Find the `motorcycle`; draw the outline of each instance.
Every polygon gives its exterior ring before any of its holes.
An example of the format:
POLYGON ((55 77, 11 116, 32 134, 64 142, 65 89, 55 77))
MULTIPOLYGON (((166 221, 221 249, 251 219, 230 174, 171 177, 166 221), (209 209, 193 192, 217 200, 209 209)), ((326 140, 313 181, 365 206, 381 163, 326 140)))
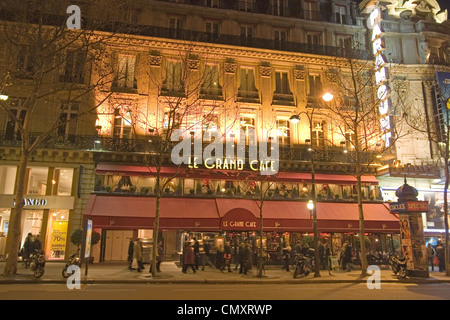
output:
POLYGON ((39 278, 44 274, 46 261, 45 258, 45 252, 42 250, 35 250, 35 252, 31 255, 30 260, 30 264, 29 264, 31 271, 35 272, 34 273, 34 278, 39 278))
POLYGON ((308 276, 310 272, 314 269, 314 260, 313 256, 300 254, 295 255, 294 264, 294 272, 293 277, 296 278, 300 275, 308 276))
POLYGON ((72 254, 70 257, 67 261, 62 272, 62 276, 65 278, 67 278, 71 275, 68 271, 68 268, 73 265, 80 267, 81 267, 81 260, 79 256, 79 252, 72 254))
POLYGON ((400 274, 398 275, 402 278, 406 278, 407 262, 407 258, 401 258, 397 256, 394 252, 389 259, 389 263, 391 267, 391 268, 395 275, 400 274))

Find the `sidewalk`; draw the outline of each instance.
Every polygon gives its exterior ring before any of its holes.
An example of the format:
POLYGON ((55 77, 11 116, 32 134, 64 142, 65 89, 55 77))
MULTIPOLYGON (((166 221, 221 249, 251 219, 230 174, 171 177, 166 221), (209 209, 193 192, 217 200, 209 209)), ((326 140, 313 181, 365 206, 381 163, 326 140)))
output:
MULTIPOLYGON (((308 283, 366 283, 368 278, 360 278, 360 270, 346 272, 339 270, 333 271, 331 276, 326 270, 321 270, 321 277, 315 278, 313 273, 305 277, 293 278, 293 271, 287 272, 282 270, 280 266, 266 266, 265 273, 262 278, 256 277, 256 270, 252 269, 248 275, 241 274, 232 267, 232 274, 226 271, 222 273, 220 270, 208 268, 204 271, 199 270, 194 274, 190 269, 186 274, 181 272, 181 268, 171 261, 161 263, 161 272, 153 279, 148 271, 150 265, 145 265, 145 270, 140 273, 128 270, 128 265, 124 262, 112 262, 89 265, 87 277, 85 274, 85 268, 83 264, 81 279, 83 284, 128 283, 143 283, 147 284, 156 283, 212 284, 228 284, 289 283, 295 284, 308 283)), ((23 264, 19 262, 17 275, 10 277, 0 276, 0 284, 51 283, 59 283, 64 284, 68 281, 62 277, 63 262, 47 262, 44 275, 39 279, 35 279, 29 269, 25 269, 23 264)), ((401 279, 393 274, 390 269, 381 269, 381 283, 450 283, 450 278, 439 272, 430 272, 430 278, 411 278, 401 279)), ((0 273, 4 271, 5 262, 0 262, 0 273)))

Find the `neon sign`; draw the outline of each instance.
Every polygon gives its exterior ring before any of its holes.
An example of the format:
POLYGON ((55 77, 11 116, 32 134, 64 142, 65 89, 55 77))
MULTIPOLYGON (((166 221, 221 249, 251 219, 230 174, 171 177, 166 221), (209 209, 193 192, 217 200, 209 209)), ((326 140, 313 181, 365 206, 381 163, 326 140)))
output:
POLYGON ((375 83, 377 87, 377 97, 379 101, 380 124, 383 134, 382 138, 386 147, 390 147, 390 138, 392 137, 391 128, 390 110, 389 87, 387 83, 388 79, 388 72, 385 59, 382 52, 385 50, 385 46, 382 36, 383 38, 384 33, 380 25, 381 17, 381 10, 377 7, 370 15, 368 19, 368 26, 372 31, 373 53, 375 57, 375 83))

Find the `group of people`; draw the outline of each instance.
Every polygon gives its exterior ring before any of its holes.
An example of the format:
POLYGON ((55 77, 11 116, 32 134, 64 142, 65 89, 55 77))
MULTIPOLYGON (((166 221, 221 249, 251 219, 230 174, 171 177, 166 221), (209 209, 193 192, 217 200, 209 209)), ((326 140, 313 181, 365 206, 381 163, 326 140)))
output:
MULTIPOLYGON (((185 242, 182 260, 183 264, 182 269, 182 273, 187 273, 189 267, 194 273, 198 270, 201 263, 201 270, 204 271, 206 264, 212 268, 216 268, 223 272, 227 269, 228 272, 234 272, 231 268, 232 253, 233 251, 229 241, 227 241, 223 246, 222 244, 217 247, 217 252, 214 259, 211 246, 207 241, 203 246, 203 254, 200 254, 200 246, 199 241, 194 237, 192 242, 185 242)), ((239 267, 239 273, 248 274, 248 272, 251 268, 252 264, 252 252, 250 246, 246 241, 241 241, 235 250, 236 261, 234 269, 235 272, 239 267)))
POLYGON ((30 262, 30 258, 35 252, 36 251, 40 251, 42 246, 40 239, 40 235, 34 236, 30 233, 28 233, 23 246, 20 253, 25 264, 25 268, 27 268, 30 262))
MULTIPOLYGON (((140 239, 130 240, 128 251, 129 270, 140 272, 144 269, 143 260, 143 251, 142 242, 140 239)), ((162 261, 163 253, 163 248, 162 241, 160 241, 157 246, 156 267, 156 272, 161 272, 160 266, 162 261)), ((150 263, 150 267, 149 272, 152 272, 152 263, 150 263)))

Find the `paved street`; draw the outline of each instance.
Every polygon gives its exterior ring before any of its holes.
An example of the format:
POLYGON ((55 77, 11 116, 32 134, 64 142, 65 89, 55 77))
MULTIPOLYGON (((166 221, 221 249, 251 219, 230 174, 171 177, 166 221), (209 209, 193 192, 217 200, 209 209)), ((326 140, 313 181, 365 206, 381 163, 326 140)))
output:
POLYGON ((19 299, 34 300, 76 300, 81 299, 86 300, 163 300, 172 301, 168 306, 176 306, 180 303, 173 301, 190 301, 191 305, 193 300, 219 300, 223 301, 238 300, 250 300, 254 301, 271 300, 401 300, 450 300, 450 284, 415 284, 383 283, 380 290, 369 290, 365 284, 352 283, 300 284, 156 284, 143 284, 120 283, 116 284, 94 284, 82 285, 80 290, 69 290, 64 284, 42 284, 0 285, 0 300, 15 300, 19 299))

